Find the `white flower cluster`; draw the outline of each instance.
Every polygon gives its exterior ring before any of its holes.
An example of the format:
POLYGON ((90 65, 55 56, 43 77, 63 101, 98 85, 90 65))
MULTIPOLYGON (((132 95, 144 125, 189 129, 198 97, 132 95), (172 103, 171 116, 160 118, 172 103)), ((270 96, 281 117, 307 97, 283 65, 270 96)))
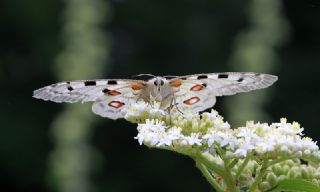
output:
POLYGON ((178 127, 170 127, 170 128, 165 125, 163 121, 155 120, 151 119, 153 120, 147 120, 146 123, 138 125, 138 129, 139 133, 138 134, 135 138, 139 141, 140 145, 144 144, 148 146, 154 146, 158 147, 169 146, 177 145, 182 146, 188 146, 198 145, 198 146, 202 145, 201 140, 200 138, 199 140, 199 134, 193 133, 192 132, 190 136, 186 136, 182 134, 182 129, 178 127))
POLYGON ((297 122, 287 123, 287 119, 282 118, 279 123, 274 123, 270 125, 266 124, 247 122, 246 127, 241 127, 234 130, 233 131, 236 136, 237 143, 235 149, 234 155, 239 156, 245 156, 252 151, 257 154, 279 153, 284 154, 293 155, 296 157, 308 156, 320 159, 319 147, 317 145, 311 138, 307 137, 303 137, 302 132, 303 130, 297 122))
POLYGON ((138 102, 131 104, 133 105, 128 106, 121 111, 122 114, 124 114, 124 118, 129 121, 134 123, 143 122, 147 119, 156 119, 164 116, 168 113, 160 108, 160 103, 153 103, 153 104, 142 102, 144 101, 138 101, 138 102))
POLYGON ((316 143, 311 138, 303 137, 303 130, 297 122, 289 123, 285 118, 281 119, 280 123, 267 124, 248 122, 246 126, 235 129, 231 129, 229 124, 223 120, 223 119, 217 112, 213 110, 209 113, 204 113, 201 115, 192 113, 184 110, 183 114, 177 110, 171 110, 170 114, 160 109, 159 105, 150 106, 144 103, 138 103, 128 107, 125 111, 125 118, 130 121, 138 123, 138 135, 134 138, 139 141, 140 145, 144 144, 150 147, 172 147, 173 149, 178 147, 189 148, 195 148, 203 151, 208 149, 213 152, 217 147, 225 149, 229 157, 246 157, 250 152, 259 155, 290 155, 296 157, 302 157, 320 159, 320 155, 319 148, 316 143))

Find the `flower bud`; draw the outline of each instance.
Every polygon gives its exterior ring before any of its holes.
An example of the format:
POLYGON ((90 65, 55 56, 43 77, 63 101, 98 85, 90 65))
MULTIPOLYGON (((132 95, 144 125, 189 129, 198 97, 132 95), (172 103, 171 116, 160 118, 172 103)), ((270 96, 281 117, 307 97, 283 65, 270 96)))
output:
POLYGON ((272 172, 268 174, 267 173, 266 179, 272 186, 276 185, 278 182, 277 176, 273 173, 272 172))
POLYGON ((263 191, 267 189, 271 188, 272 184, 271 186, 270 183, 266 181, 264 181, 260 183, 259 188, 263 191))

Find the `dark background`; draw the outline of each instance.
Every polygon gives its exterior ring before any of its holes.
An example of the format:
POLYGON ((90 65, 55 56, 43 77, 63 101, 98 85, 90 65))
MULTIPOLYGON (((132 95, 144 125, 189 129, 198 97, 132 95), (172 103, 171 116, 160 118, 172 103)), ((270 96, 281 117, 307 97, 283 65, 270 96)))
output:
MULTIPOLYGON (((40 101, 32 98, 32 91, 45 85, 58 81, 54 68, 56 56, 63 50, 64 41, 61 37, 63 12, 66 1, 48 0, 0 0, 0 119, 0 182, 1 190, 10 192, 15 191, 60 191, 51 184, 48 160, 51 152, 55 147, 51 137, 50 127, 56 116, 64 110, 65 105, 40 101)), ((95 78, 128 78, 139 73, 151 73, 157 75, 181 75, 225 71, 235 71, 229 64, 236 35, 250 26, 247 16, 248 7, 251 1, 240 1, 188 0, 184 1, 154 0, 115 0, 109 1, 110 13, 101 29, 110 40, 109 59, 105 62, 108 67, 104 69, 103 75, 95 78)), ((90 180, 93 185, 92 191, 211 191, 210 187, 190 159, 167 151, 151 150, 138 144, 133 138, 136 134, 136 126, 122 120, 113 121, 95 116, 96 121, 89 144, 99 153, 99 160, 91 162, 97 165, 90 175, 90 180)), ((320 4, 318 0, 311 1, 287 0, 283 2, 282 13, 290 28, 286 42, 281 46, 274 49, 277 54, 277 63, 270 72, 279 76, 279 80, 273 87, 273 94, 263 108, 270 116, 272 121, 276 121, 281 117, 300 122, 305 129, 306 134, 316 140, 320 140, 318 123, 320 104, 319 100, 320 92, 320 4)), ((228 116, 224 109, 224 98, 218 100, 217 108, 223 116, 228 116)), ((82 110, 89 110, 85 105, 82 110)))

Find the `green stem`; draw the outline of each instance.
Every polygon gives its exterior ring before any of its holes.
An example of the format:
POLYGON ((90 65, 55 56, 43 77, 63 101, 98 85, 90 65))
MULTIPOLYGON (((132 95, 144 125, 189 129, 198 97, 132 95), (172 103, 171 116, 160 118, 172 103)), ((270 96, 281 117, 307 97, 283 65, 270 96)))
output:
POLYGON ((231 169, 239 162, 239 159, 237 158, 232 161, 231 162, 228 166, 229 166, 230 170, 231 169))
POLYGON ((229 162, 224 162, 225 164, 225 177, 223 178, 227 186, 228 190, 228 191, 232 192, 236 192, 241 191, 237 188, 236 184, 235 179, 231 172, 231 169, 229 168, 227 163, 229 162))
POLYGON ((223 167, 207 159, 204 155, 200 154, 197 155, 193 157, 197 160, 196 161, 203 163, 201 164, 203 164, 218 175, 222 177, 226 176, 225 175, 225 171, 223 167))
POLYGON ((184 155, 188 156, 194 159, 195 161, 200 163, 204 165, 208 168, 213 172, 220 176, 221 176, 227 187, 227 191, 233 192, 237 192, 241 191, 237 188, 236 183, 234 177, 231 173, 231 169, 228 167, 229 163, 229 159, 225 157, 223 153, 220 154, 223 154, 221 158, 224 160, 224 167, 212 161, 211 161, 202 154, 195 151, 189 150, 181 150, 175 149, 168 147, 164 147, 161 149, 165 149, 177 152, 184 155))
POLYGON ((227 186, 228 191, 234 192, 238 192, 240 191, 237 187, 235 178, 232 174, 230 166, 229 168, 230 162, 229 158, 226 157, 225 154, 224 150, 219 146, 215 146, 217 147, 217 151, 220 156, 224 162, 224 167, 225 171, 224 176, 223 178, 227 186))
POLYGON ((195 161, 197 165, 197 166, 202 173, 203 175, 211 185, 217 192, 224 192, 223 187, 222 189, 220 185, 219 185, 215 179, 208 170, 206 166, 200 162, 196 160, 195 161))
POLYGON ((250 159, 250 155, 249 153, 238 169, 237 173, 236 174, 235 178, 238 179, 246 166, 248 163, 250 159))
MULTIPOLYGON (((211 161, 210 161, 204 156, 200 154, 196 157, 196 161, 198 161, 205 165, 207 167, 212 171, 216 173, 217 175, 221 176, 227 187, 227 191, 234 192, 239 192, 239 190, 236 186, 234 179, 229 168, 226 166, 223 167, 211 161)), ((226 163, 225 165, 227 165, 226 163)))
POLYGON ((252 185, 249 189, 248 192, 254 192, 256 189, 258 185, 259 184, 266 173, 268 166, 268 160, 264 160, 262 166, 261 166, 259 174, 256 176, 252 185))
POLYGON ((269 162, 268 165, 268 167, 281 162, 287 160, 291 158, 287 157, 283 157, 278 159, 277 159, 269 162))

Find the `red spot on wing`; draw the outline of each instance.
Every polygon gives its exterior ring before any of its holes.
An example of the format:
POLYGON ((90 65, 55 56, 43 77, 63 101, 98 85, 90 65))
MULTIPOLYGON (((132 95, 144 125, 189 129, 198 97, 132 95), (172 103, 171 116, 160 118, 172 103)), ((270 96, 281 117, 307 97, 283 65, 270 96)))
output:
POLYGON ((122 93, 115 90, 111 90, 107 92, 108 95, 113 96, 119 95, 122 93))
POLYGON ((180 87, 182 83, 182 80, 181 79, 177 79, 172 81, 171 80, 170 85, 176 87, 180 87))
POLYGON ((194 91, 199 91, 205 88, 205 86, 198 84, 194 86, 189 90, 194 91))
POLYGON ((125 106, 125 103, 118 101, 112 101, 108 103, 108 106, 115 108, 119 108, 123 106, 124 104, 125 106))
POLYGON ((189 99, 184 101, 183 103, 184 103, 188 105, 192 105, 200 101, 200 98, 198 97, 193 97, 189 99))
POLYGON ((134 82, 130 84, 132 85, 131 86, 132 90, 137 91, 138 91, 145 88, 147 86, 145 85, 147 84, 138 82, 134 82))
POLYGON ((137 91, 143 89, 146 85, 142 83, 137 82, 133 82, 131 85, 131 88, 135 91, 137 91))

